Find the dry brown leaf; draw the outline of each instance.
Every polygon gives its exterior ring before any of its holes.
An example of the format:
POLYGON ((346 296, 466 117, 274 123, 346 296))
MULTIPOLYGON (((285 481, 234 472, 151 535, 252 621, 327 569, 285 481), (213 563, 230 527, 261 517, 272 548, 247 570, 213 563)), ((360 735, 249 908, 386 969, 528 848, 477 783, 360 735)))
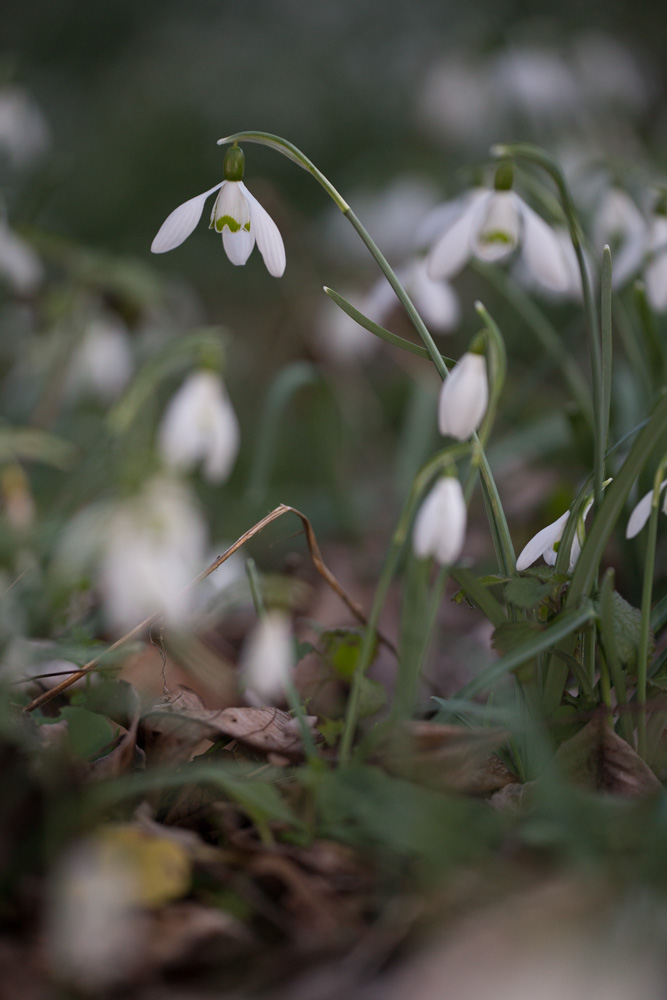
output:
POLYGON ((445 788, 465 794, 487 796, 510 784, 517 782, 517 778, 493 752, 509 737, 507 731, 499 728, 472 729, 456 725, 432 723, 425 721, 413 721, 405 724, 401 737, 381 753, 380 761, 390 772, 431 787, 445 788))
POLYGON ((629 744, 614 732, 605 713, 600 711, 582 730, 561 745, 551 763, 572 782, 585 788, 627 796, 637 796, 662 790, 662 785, 651 769, 629 744))
MULTIPOLYGON (((299 721, 288 713, 273 707, 241 707, 218 710, 209 710, 204 708, 198 696, 187 688, 181 687, 177 695, 154 706, 144 717, 144 721, 152 733, 179 745, 182 752, 184 744, 194 745, 204 737, 215 742, 225 738, 235 739, 251 749, 267 754, 279 754, 291 759, 302 756, 303 750, 299 721)), ((307 716, 307 723, 314 735, 318 736, 315 730, 316 716, 307 716)))

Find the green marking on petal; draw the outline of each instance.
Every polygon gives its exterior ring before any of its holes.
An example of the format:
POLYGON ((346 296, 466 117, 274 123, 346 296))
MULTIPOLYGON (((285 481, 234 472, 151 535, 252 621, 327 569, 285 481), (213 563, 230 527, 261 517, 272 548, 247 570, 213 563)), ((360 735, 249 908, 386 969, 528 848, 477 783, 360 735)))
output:
MULTIPOLYGON (((228 215, 224 215, 215 219, 215 229, 221 233, 225 226, 233 233, 239 231, 241 227, 240 223, 235 219, 228 215)), ((249 230, 249 222, 243 227, 249 230)))
POLYGON ((243 227, 245 231, 249 232, 251 227, 251 225, 250 220, 248 220, 243 227))
POLYGON ((507 232, 500 230, 493 231, 489 231, 482 234, 482 239, 485 244, 491 243, 509 245, 513 245, 514 241, 512 237, 507 232))

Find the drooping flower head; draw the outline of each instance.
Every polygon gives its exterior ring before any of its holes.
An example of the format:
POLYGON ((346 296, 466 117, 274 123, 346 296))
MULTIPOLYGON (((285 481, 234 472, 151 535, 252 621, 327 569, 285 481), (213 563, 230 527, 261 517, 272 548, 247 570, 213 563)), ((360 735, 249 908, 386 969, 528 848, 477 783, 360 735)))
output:
POLYGON ((482 353, 466 352, 443 382, 440 392, 438 406, 438 421, 440 433, 462 441, 468 439, 479 427, 487 409, 489 392, 486 359, 482 353))
MULTIPOLYGON (((539 531, 529 541, 518 556, 516 563, 516 570, 521 572, 542 557, 547 564, 553 566, 556 562, 560 545, 565 528, 570 515, 570 510, 568 510, 555 521, 539 531)), ((568 569, 572 571, 579 557, 584 538, 586 516, 592 507, 593 499, 589 498, 578 519, 577 525, 570 550, 568 569)))
POLYGON ((451 565, 457 561, 461 553, 465 539, 467 516, 466 506, 460 482, 455 476, 445 475, 438 480, 422 504, 416 516, 413 533, 413 551, 418 558, 426 558, 432 556, 442 565, 451 565))
POLYGON ((573 285, 572 247, 564 244, 549 225, 512 189, 512 172, 508 165, 502 164, 497 170, 494 191, 476 187, 463 200, 455 217, 434 241, 427 259, 427 269, 432 278, 451 278, 461 270, 471 257, 490 262, 501 261, 521 246, 523 263, 537 282, 549 291, 570 294, 576 291, 573 285))
POLYGON ((210 227, 222 235, 223 246, 231 262, 236 265, 245 264, 256 242, 270 275, 279 277, 283 274, 286 263, 284 245, 278 228, 264 208, 258 202, 243 183, 244 165, 244 154, 238 146, 234 145, 226 151, 224 163, 224 180, 207 191, 183 203, 170 214, 161 227, 151 245, 151 252, 164 253, 180 245, 194 230, 201 217, 206 199, 215 192, 219 192, 214 204, 211 216, 210 227))
POLYGON ((188 471, 201 462, 204 478, 211 483, 223 482, 230 473, 238 451, 240 434, 238 421, 221 378, 217 373, 209 370, 201 370, 190 375, 170 401, 159 429, 159 450, 165 464, 176 471, 188 471))
MULTIPOLYGON (((643 528, 649 519, 653 503, 653 488, 641 498, 632 511, 626 527, 626 538, 630 539, 636 536, 643 528)), ((661 483, 659 491, 661 495, 667 486, 667 479, 661 483)), ((667 497, 662 504, 662 511, 667 514, 667 497)))

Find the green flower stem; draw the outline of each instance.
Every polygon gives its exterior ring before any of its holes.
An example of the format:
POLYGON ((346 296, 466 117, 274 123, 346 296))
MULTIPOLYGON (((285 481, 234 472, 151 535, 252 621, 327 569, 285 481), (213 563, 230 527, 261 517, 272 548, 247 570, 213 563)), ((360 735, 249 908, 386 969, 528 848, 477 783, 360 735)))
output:
POLYGON ((661 502, 661 486, 667 464, 667 455, 665 455, 657 468, 654 480, 652 503, 647 538, 643 580, 640 630, 637 661, 637 685, 636 694, 637 714, 638 752, 645 759, 647 755, 647 734, 646 705, 651 606, 652 600, 658 520, 661 502))
MULTIPOLYGON (((575 610, 590 593, 595 585, 600 561, 609 538, 617 523, 633 484, 656 448, 663 452, 667 451, 667 394, 661 398, 648 421, 644 423, 621 469, 606 490, 603 502, 592 523, 573 573, 564 606, 569 611, 575 610)), ((553 655, 550 662, 545 689, 545 711, 549 714, 555 712, 561 703, 569 668, 558 656, 553 655)), ((573 518, 577 517, 584 502, 583 490, 573 507, 561 545, 565 544, 567 533, 573 518)), ((557 559, 556 568, 561 568, 557 559)))
POLYGON ((412 323, 420 337, 429 356, 441 378, 445 379, 448 373, 448 369, 431 335, 414 305, 402 286, 386 259, 350 207, 342 211, 357 232, 389 282, 397 297, 405 309, 412 323))
POLYGON ((593 419, 589 388, 579 367, 571 355, 564 350, 561 336, 541 310, 505 271, 495 266, 473 259, 470 264, 491 285, 496 289, 526 322, 545 352, 558 368, 571 394, 584 418, 592 428, 593 419))
POLYGON ((423 468, 415 479, 393 535, 385 562, 379 578, 359 653, 346 710, 345 721, 339 751, 339 759, 342 764, 349 760, 358 718, 362 689, 362 681, 371 663, 379 620, 390 586, 399 564, 401 556, 420 498, 435 475, 470 451, 468 444, 456 444, 445 449, 436 456, 423 468))
POLYGON ((594 429, 594 506, 596 510, 601 505, 604 476, 604 423, 602 381, 602 364, 598 312, 584 255, 578 215, 564 176, 557 162, 543 150, 538 147, 523 143, 492 146, 492 153, 499 158, 522 158, 539 166, 550 175, 558 190, 575 252, 581 277, 585 311, 587 318, 589 352, 592 382, 594 429))
MULTIPOLYGON (((477 300, 475 307, 478 314, 485 324, 485 331, 489 348, 489 363, 490 396, 486 414, 478 434, 473 435, 473 453, 469 474, 479 468, 484 501, 500 572, 506 576, 514 572, 516 565, 516 557, 511 536, 496 484, 484 449, 492 427, 499 400, 504 384, 507 366, 504 340, 497 325, 482 303, 477 300)), ((464 494, 468 484, 466 480, 464 494)))
MULTIPOLYGON (((219 144, 242 141, 256 142, 277 150, 314 176, 350 222, 384 274, 409 317, 440 377, 444 380, 448 374, 448 367, 417 310, 386 259, 360 221, 342 196, 314 164, 293 144, 273 134, 261 132, 240 132, 219 140, 219 144)), ((391 580, 396 570, 402 546, 411 522, 413 503, 422 492, 414 488, 394 536, 388 557, 381 575, 361 649, 348 705, 340 752, 342 762, 349 758, 356 725, 361 694, 361 681, 370 662, 377 623, 391 580)), ((499 496, 479 438, 475 437, 475 449, 471 469, 479 465, 485 502, 490 515, 500 564, 503 570, 510 573, 514 566, 514 552, 499 496)), ((491 336, 499 338, 499 331, 485 310, 483 316, 491 336)), ((423 473, 415 480, 415 485, 423 483, 423 473)), ((453 452, 451 447, 445 453, 453 452)))
POLYGON ((611 402, 612 366, 613 345, 612 338, 612 260, 609 246, 605 245, 603 251, 601 277, 601 306, 600 323, 601 343, 602 411, 603 453, 607 451, 611 402))
POLYGON ((632 721, 629 710, 625 675, 618 655, 614 624, 613 594, 615 583, 615 571, 610 567, 605 573, 601 583, 599 599, 600 611, 599 624, 606 668, 613 684, 619 717, 619 727, 621 735, 634 749, 634 735, 632 721))

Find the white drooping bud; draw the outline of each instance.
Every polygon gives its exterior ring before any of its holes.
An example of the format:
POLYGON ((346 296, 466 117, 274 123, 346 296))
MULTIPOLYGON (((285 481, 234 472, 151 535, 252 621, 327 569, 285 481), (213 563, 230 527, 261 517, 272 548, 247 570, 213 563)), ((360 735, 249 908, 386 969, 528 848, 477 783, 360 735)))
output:
POLYGON ((209 482, 217 483, 226 479, 230 473, 239 448, 239 427, 237 418, 220 377, 211 371, 199 371, 189 376, 171 400, 163 418, 159 432, 159 451, 166 465, 178 471, 187 471, 202 462, 204 476, 209 482))
POLYGON ((413 533, 413 551, 418 558, 434 557, 441 565, 450 565, 456 562, 460 555, 464 544, 467 520, 467 511, 462 489, 459 480, 452 476, 443 476, 435 484, 421 506, 416 516, 413 533))
POLYGON ((438 412, 438 422, 440 433, 461 440, 467 440, 479 427, 486 411, 489 393, 486 359, 483 355, 467 352, 444 381, 439 395, 438 412))
POLYGON ((242 653, 241 664, 245 679, 245 687, 262 704, 271 704, 282 695, 294 664, 294 650, 291 626, 289 618, 283 611, 269 610, 259 621, 247 640, 242 653))

